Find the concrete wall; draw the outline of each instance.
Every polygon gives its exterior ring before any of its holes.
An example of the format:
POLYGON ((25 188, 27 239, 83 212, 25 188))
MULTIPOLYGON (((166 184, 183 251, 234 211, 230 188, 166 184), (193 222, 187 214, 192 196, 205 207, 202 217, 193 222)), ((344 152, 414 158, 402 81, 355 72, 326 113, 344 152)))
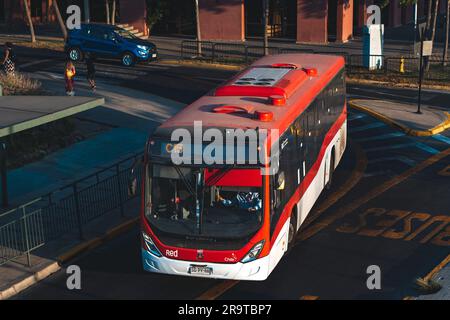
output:
POLYGON ((120 0, 121 24, 128 24, 141 31, 146 35, 148 35, 148 30, 146 24, 146 4, 145 0, 120 0))
POLYGON ((244 0, 199 0, 199 11, 201 36, 202 40, 234 40, 241 41, 245 40, 244 9, 244 0))
POLYGON ((327 14, 328 0, 297 0, 297 42, 320 43, 327 43, 327 14))
POLYGON ((346 42, 352 38, 353 30, 353 0, 338 0, 337 17, 337 33, 336 42, 346 42))

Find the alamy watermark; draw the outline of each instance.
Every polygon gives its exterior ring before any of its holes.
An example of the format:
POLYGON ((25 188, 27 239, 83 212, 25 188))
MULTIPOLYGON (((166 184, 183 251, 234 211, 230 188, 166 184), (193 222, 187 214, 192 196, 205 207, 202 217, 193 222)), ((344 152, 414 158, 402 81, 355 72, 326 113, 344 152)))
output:
POLYGON ((220 130, 216 128, 209 128, 203 131, 203 125, 202 121, 194 121, 193 132, 184 128, 177 128, 172 132, 170 148, 166 147, 166 151, 170 153, 171 161, 176 165, 190 165, 194 164, 198 165, 202 164, 207 165, 262 165, 261 172, 264 175, 273 175, 278 172, 279 164, 279 129, 273 129, 269 130, 265 129, 230 129, 220 130), (267 147, 271 141, 270 153, 268 152, 267 147))
POLYGON ((68 290, 81 290, 81 269, 79 266, 75 265, 71 265, 67 267, 66 272, 69 275, 66 281, 66 286, 68 290))
POLYGON ((68 16, 66 22, 66 26, 68 30, 81 29, 81 8, 77 5, 70 5, 69 7, 68 5, 66 12, 68 16))

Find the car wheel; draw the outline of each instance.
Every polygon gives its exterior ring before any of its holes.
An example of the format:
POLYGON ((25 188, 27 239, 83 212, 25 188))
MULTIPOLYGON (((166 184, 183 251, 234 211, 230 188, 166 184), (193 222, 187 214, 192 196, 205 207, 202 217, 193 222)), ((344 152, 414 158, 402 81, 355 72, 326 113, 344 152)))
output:
POLYGON ((129 67, 130 66, 134 65, 135 61, 135 56, 131 53, 127 52, 122 55, 122 65, 129 67))
POLYGON ((81 61, 82 59, 82 53, 80 49, 78 48, 70 48, 68 51, 68 55, 70 59, 70 60, 75 61, 81 61))

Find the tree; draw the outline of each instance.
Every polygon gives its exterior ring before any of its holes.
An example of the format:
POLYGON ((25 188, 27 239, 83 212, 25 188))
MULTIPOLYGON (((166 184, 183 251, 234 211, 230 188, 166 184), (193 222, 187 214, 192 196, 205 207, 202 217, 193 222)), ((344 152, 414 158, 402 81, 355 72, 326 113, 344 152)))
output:
POLYGON ((31 42, 34 43, 36 42, 36 38, 35 34, 34 27, 33 23, 29 6, 28 1, 29 0, 23 0, 24 8, 27 18, 28 23, 29 25, 31 38, 31 42))
POLYGON ((443 57, 443 65, 446 66, 447 66, 448 53, 449 41, 449 36, 450 28, 449 24, 450 16, 450 0, 447 0, 446 18, 445 29, 445 39, 443 57))
POLYGON ((195 0, 195 6, 196 20, 196 24, 197 42, 197 52, 198 56, 201 56, 202 54, 201 35, 200 23, 199 10, 199 5, 198 0, 195 0))
POLYGON ((268 55, 269 54, 268 41, 268 37, 269 9, 269 1, 267 0, 263 0, 263 18, 264 22, 263 25, 264 29, 263 33, 264 37, 263 41, 264 51, 264 55, 268 55))
POLYGON ((109 4, 109 0, 105 0, 106 17, 106 23, 109 24, 110 24, 110 13, 109 4))
POLYGON ((116 21, 115 19, 116 17, 116 0, 112 0, 111 18, 111 24, 115 25, 116 21))
POLYGON ((154 25, 162 19, 167 12, 168 10, 167 2, 163 0, 146 0, 146 22, 149 33, 149 35, 154 25))
POLYGON ((57 0, 53 0, 52 2, 53 8, 57 17, 61 30, 63 34, 64 41, 67 41, 68 35, 67 31, 66 26, 60 12, 57 0))

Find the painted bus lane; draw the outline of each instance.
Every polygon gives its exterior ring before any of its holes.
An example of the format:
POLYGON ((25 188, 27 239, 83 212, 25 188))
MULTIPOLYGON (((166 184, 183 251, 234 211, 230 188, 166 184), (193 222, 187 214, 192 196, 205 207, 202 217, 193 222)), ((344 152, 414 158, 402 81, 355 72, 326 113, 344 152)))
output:
POLYGON ((447 174, 450 163, 450 150, 448 149, 420 163, 415 167, 362 193, 360 197, 350 199, 328 209, 299 235, 300 240, 267 281, 263 283, 241 283, 224 294, 220 299, 233 299, 251 296, 255 298, 269 299, 274 298, 296 299, 306 295, 318 296, 322 299, 400 299, 418 294, 414 283, 416 279, 425 275, 448 256, 450 252, 450 180, 447 174), (374 266, 380 270, 380 288, 368 289, 369 271, 374 266))

